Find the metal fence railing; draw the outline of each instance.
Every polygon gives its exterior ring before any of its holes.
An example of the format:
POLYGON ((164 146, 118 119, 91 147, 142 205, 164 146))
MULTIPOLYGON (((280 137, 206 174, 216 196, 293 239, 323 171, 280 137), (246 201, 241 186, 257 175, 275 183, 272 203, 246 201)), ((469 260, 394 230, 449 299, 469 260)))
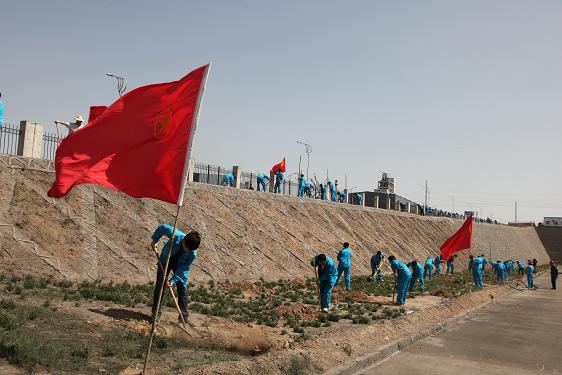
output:
POLYGON ((54 160, 58 146, 63 138, 56 135, 58 134, 48 133, 44 133, 43 135, 42 158, 49 160, 54 160))
POLYGON ((215 166, 207 164, 195 162, 194 165, 194 169, 193 178, 194 182, 198 182, 216 185, 223 185, 224 181, 224 174, 228 173, 232 173, 232 169, 224 169, 219 166, 215 166))
POLYGON ((8 154, 15 155, 17 154, 19 138, 21 133, 20 127, 15 125, 6 123, 0 129, 0 154, 8 154))

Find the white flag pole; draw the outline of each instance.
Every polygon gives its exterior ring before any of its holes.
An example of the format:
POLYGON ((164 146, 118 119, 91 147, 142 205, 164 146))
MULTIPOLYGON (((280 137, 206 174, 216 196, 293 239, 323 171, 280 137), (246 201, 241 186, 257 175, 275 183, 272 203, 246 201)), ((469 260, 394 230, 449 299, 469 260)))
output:
POLYGON ((193 139, 195 134, 196 129, 199 116, 203 93, 204 93, 206 84, 207 77, 211 66, 210 62, 206 66, 202 81, 202 82, 196 104, 194 116, 193 117, 190 135, 188 147, 187 147, 185 160, 184 164, 182 180, 180 194, 178 198, 177 204, 180 208, 183 204, 184 197, 189 171, 189 161, 191 157, 193 139))

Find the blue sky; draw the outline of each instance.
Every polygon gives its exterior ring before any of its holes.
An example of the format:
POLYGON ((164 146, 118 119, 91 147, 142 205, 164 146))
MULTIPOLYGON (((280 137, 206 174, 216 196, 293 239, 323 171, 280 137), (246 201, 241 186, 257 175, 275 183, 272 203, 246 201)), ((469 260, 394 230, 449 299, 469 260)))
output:
POLYGON ((543 216, 562 216, 562 148, 562 2, 558 0, 525 1, 511 0, 453 1, 204 1, 20 1, 2 2, 0 17, 3 29, 1 34, 0 85, 8 123, 27 119, 50 125, 56 119, 69 119, 77 113, 86 116, 90 105, 107 105, 116 99, 115 82, 105 76, 106 71, 126 76, 129 89, 151 83, 176 80, 195 67, 213 61, 194 146, 195 160, 226 166, 237 164, 249 171, 265 171, 286 155, 289 172, 295 172, 304 147, 294 141, 302 140, 312 144, 311 171, 343 181, 346 174, 349 187, 372 191, 383 169, 397 179, 397 193, 422 203, 426 178, 430 183, 430 205, 451 210, 453 196, 457 212, 470 208, 503 221, 513 220, 514 200, 519 201, 518 220, 541 220, 543 216))

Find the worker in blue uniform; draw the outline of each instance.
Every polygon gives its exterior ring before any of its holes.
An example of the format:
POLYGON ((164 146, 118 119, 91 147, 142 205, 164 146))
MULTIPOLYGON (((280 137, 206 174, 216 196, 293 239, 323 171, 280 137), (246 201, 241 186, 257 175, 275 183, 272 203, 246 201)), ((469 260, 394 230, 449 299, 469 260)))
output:
POLYGON ((473 258, 472 267, 471 266, 474 284, 481 289, 483 286, 482 262, 482 257, 475 257, 477 258, 473 258))
POLYGON ((326 200, 326 185, 323 181, 320 185, 321 199, 322 200, 326 200))
POLYGON ((269 182, 269 176, 264 173, 259 173, 257 176, 257 191, 260 191, 260 187, 261 187, 261 191, 266 191, 266 187, 265 180, 268 180, 269 182))
POLYGON ((231 187, 234 185, 234 175, 231 173, 225 173, 223 176, 223 181, 222 185, 225 185, 231 187))
POLYGON ((425 270, 424 274, 424 278, 428 278, 430 280, 432 279, 433 273, 433 258, 431 257, 427 257, 424 268, 425 270))
POLYGON ((533 265, 531 260, 528 260, 528 264, 526 268, 525 269, 527 275, 528 289, 534 289, 534 282, 535 268, 533 265))
POLYGON ((458 256, 455 254, 450 256, 446 263, 446 273, 449 274, 454 274, 454 259, 458 256))
POLYGON ((441 265, 443 262, 443 260, 439 254, 434 260, 435 274, 437 275, 441 275, 442 273, 441 269, 441 265))
POLYGON ((296 194, 300 197, 303 197, 304 195, 305 181, 304 176, 305 175, 301 174, 298 179, 298 194, 296 194))
POLYGON ((335 263, 332 258, 323 254, 317 254, 310 263, 315 267, 317 267, 318 282, 318 286, 320 290, 321 302, 321 308, 323 312, 329 312, 329 307, 333 288, 337 281, 338 273, 335 263))
POLYGON ((360 206, 362 206, 363 202, 363 195, 360 193, 356 193, 357 204, 360 206))
POLYGON ((345 203, 346 195, 344 192, 339 192, 339 202, 341 203, 345 203))
POLYGON ((410 282, 409 289, 410 293, 414 291, 416 281, 418 281, 420 285, 420 289, 422 292, 425 291, 424 276, 423 278, 424 273, 424 269, 421 263, 419 263, 415 260, 407 264, 407 268, 408 267, 412 269, 412 276, 410 282))
POLYGON ((524 276, 525 266, 524 262, 519 260, 518 262, 517 260, 518 272, 519 276, 524 276))
POLYGON ((311 197, 312 195, 312 185, 309 180, 305 180, 304 183, 304 196, 311 197))
POLYGON ((338 274, 336 284, 338 283, 342 273, 344 274, 345 282, 345 286, 348 291, 351 289, 351 271, 350 273, 352 252, 349 248, 349 243, 345 242, 342 249, 337 253, 338 267, 338 274))
POLYGON ((378 281, 383 281, 382 272, 382 262, 384 258, 384 253, 380 251, 377 251, 371 258, 370 265, 371 263, 371 268, 372 272, 371 277, 375 282, 378 281))
POLYGON ((281 172, 280 170, 275 173, 275 180, 274 189, 274 193, 281 193, 281 183, 282 183, 284 179, 284 175, 282 171, 281 172))
MULTIPOLYGON (((153 234, 151 246, 157 253, 157 243, 163 237, 167 237, 168 239, 161 251, 159 258, 159 264, 157 274, 156 284, 154 292, 152 309, 153 317, 156 317, 156 308, 158 299, 158 295, 163 281, 167 282, 170 287, 176 285, 178 297, 178 302, 181 314, 186 322, 188 321, 188 285, 190 269, 197 256, 197 250, 199 247, 201 240, 200 234, 194 230, 186 234, 176 228, 172 245, 171 240, 173 227, 167 224, 160 224, 153 234), (171 252, 166 277, 163 277, 163 269, 170 250, 171 252), (170 272, 174 273, 172 277, 168 280, 170 272)), ((161 299, 160 302, 160 312, 162 308, 161 299)), ((181 322, 181 316, 177 318, 181 322)))
POLYGON ((402 262, 396 259, 396 257, 391 255, 388 259, 391 265, 391 268, 396 278, 396 291, 397 295, 396 304, 399 305, 404 305, 406 301, 407 295, 407 289, 409 285, 412 275, 410 271, 406 265, 402 262))
POLYGON ((494 264, 496 264, 495 268, 497 281, 502 285, 504 285, 505 279, 505 267, 503 262, 499 260, 494 264))

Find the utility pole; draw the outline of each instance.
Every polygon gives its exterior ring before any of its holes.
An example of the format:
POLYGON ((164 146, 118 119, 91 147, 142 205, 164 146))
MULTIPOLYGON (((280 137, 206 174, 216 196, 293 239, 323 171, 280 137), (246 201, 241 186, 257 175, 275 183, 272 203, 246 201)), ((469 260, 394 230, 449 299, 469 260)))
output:
POLYGON ((424 215, 427 214, 428 196, 428 188, 427 179, 425 182, 425 196, 424 211, 424 215))
POLYGON ((515 201, 515 222, 517 222, 517 201, 515 201))

